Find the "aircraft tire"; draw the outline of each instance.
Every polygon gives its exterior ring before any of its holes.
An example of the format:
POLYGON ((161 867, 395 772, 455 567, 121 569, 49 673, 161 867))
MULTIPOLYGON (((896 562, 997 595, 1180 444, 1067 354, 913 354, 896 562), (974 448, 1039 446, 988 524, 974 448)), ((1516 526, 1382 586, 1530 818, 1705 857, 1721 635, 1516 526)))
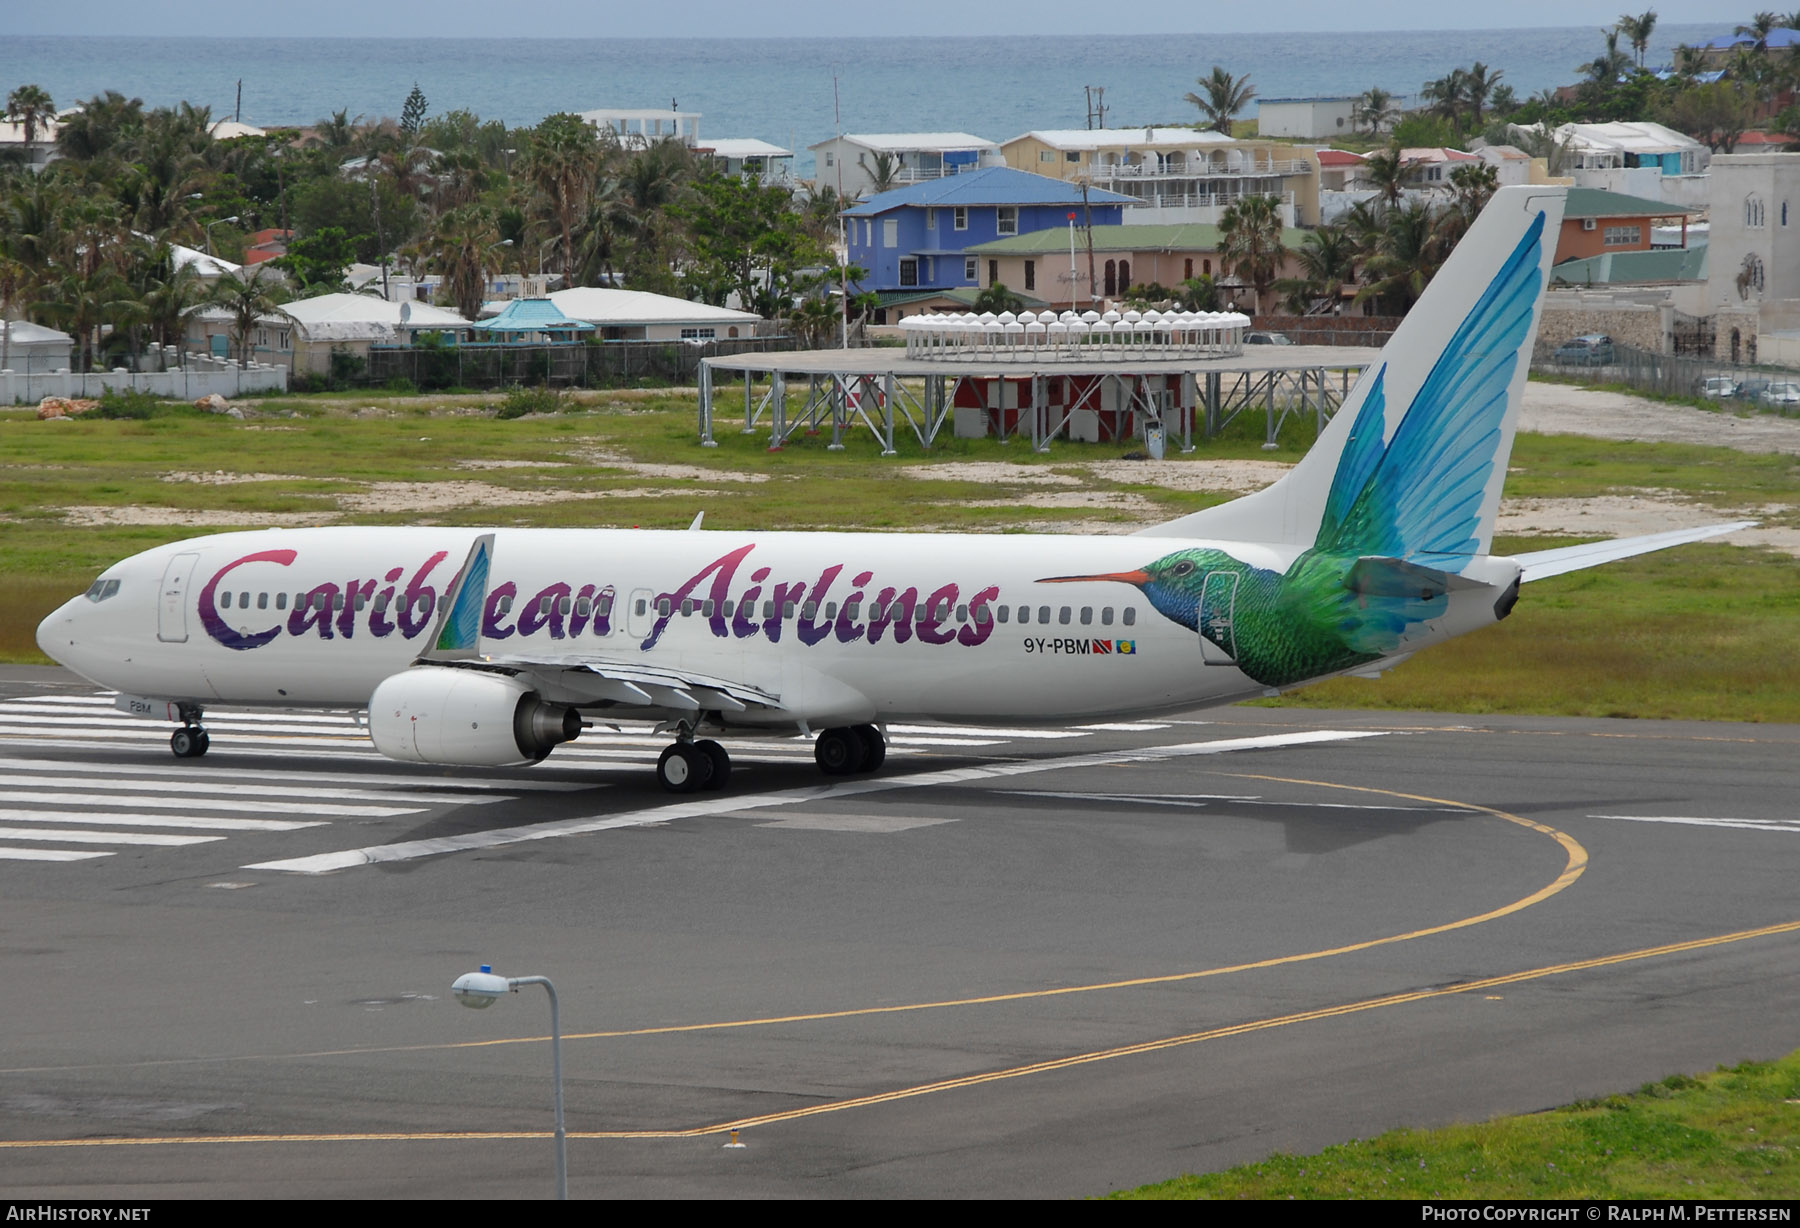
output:
POLYGON ((849 775, 860 771, 869 756, 866 744, 852 727, 836 727, 822 731, 815 743, 815 759, 822 773, 829 776, 849 775))
POLYGON ((665 790, 674 793, 691 793, 705 786, 713 768, 712 760, 706 753, 688 744, 678 743, 666 748, 659 760, 657 771, 659 780, 665 790))
POLYGON ((203 729, 197 729, 196 736, 197 749, 193 752, 195 757, 200 757, 206 754, 210 746, 210 737, 207 731, 203 729))
POLYGON ((182 727, 172 733, 170 743, 172 753, 178 758, 187 758, 196 757, 203 753, 198 738, 192 728, 182 727))
POLYGON ((866 751, 863 763, 859 770, 864 773, 873 773, 883 766, 887 751, 885 740, 877 727, 869 724, 852 727, 863 743, 866 751))
POLYGON ((694 749, 700 752, 710 761, 711 769, 707 779, 701 787, 708 791, 722 790, 728 782, 731 774, 731 761, 728 753, 722 745, 712 740, 703 740, 693 744, 694 749))

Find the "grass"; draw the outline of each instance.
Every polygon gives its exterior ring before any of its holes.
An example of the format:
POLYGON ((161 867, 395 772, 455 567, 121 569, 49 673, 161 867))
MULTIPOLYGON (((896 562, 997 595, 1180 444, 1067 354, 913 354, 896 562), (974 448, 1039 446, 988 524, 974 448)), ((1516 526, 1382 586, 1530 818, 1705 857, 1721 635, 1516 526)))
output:
POLYGON ((1792 1199, 1800 1188, 1800 1053, 1772 1062, 1746 1063, 1698 1078, 1677 1075, 1627 1094, 1579 1103, 1544 1113, 1432 1130, 1399 1130, 1303 1156, 1280 1155, 1212 1175, 1188 1176, 1111 1195, 1115 1198, 1144 1199, 1792 1199))
MULTIPOLYGON (((798 436, 779 453, 720 414, 714 450, 698 448, 694 392, 659 390, 565 394, 512 421, 497 418, 504 394, 389 396, 366 391, 265 399, 243 421, 168 404, 136 419, 38 422, 30 411, 0 411, 0 661, 42 662, 32 637, 39 619, 117 558, 201 532, 266 523, 494 523, 503 525, 684 527, 703 508, 708 528, 926 529, 981 532, 1042 531, 1067 523, 1169 519, 1229 497, 1098 477, 1087 463, 1116 458, 1132 445, 1055 444, 1049 454, 1033 454, 1027 442, 944 438, 927 454, 909 439, 898 458, 882 458, 866 430, 851 433, 842 452, 828 452, 829 435, 798 436), (947 469, 942 477, 908 475, 939 461, 1005 461, 1018 480, 974 481, 947 469), (1020 506, 1044 490, 1133 498, 1138 508, 1020 506), (472 482, 463 505, 419 510, 419 490, 442 482, 472 482), (343 501, 379 483, 421 484, 392 488, 393 510, 344 511, 343 501), (169 523, 104 523, 107 509, 160 509, 169 523), (250 481, 167 481, 174 474, 266 475, 250 481), (624 463, 681 466, 679 475, 643 474, 624 463), (77 526, 63 517, 66 508, 100 509, 77 526), (1053 474, 1077 484, 1048 487, 1029 480, 1053 474)), ((1701 545, 1533 584, 1507 623, 1427 652, 1379 680, 1341 679, 1273 702, 1289 705, 1800 722, 1800 570, 1787 555, 1701 545)), ((1727 511, 1754 506, 1765 523, 1800 526, 1800 458, 1707 447, 1520 435, 1513 454, 1509 495, 1556 499, 1660 489, 1727 511)), ((1222 438, 1201 443, 1195 457, 1295 461, 1313 441, 1309 422, 1289 421, 1276 452, 1263 452, 1261 420, 1246 415, 1222 438)), ((1515 540, 1504 548, 1532 549, 1553 543, 1515 540)))

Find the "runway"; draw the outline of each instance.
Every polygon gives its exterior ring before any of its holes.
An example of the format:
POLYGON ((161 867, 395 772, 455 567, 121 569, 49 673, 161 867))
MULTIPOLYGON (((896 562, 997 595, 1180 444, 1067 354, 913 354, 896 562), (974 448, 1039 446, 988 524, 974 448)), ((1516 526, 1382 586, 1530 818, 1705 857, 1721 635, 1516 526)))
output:
POLYGON ((730 791, 673 800, 652 783, 659 739, 594 731, 529 771, 416 769, 381 758, 346 718, 210 712, 211 754, 175 761, 163 725, 133 720, 61 670, 0 670, 0 931, 10 995, 0 1069, 0 1156, 11 1197, 542 1197, 551 1187, 548 1006, 535 989, 473 1013, 450 1000, 449 982, 485 961, 505 975, 549 975, 561 994, 573 1196, 1074 1197, 1411 1126, 1528 1111, 1800 1046, 1800 824, 1793 802, 1800 728, 1242 708, 1065 730, 897 728, 883 774, 827 783, 802 742, 741 743, 730 791))

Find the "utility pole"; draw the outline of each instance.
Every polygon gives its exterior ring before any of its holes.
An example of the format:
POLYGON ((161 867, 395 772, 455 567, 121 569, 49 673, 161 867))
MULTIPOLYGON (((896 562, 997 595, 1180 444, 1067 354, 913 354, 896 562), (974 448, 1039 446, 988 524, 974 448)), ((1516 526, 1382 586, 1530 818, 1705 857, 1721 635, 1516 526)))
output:
POLYGON ((836 172, 836 190, 840 236, 840 244, 843 248, 842 261, 840 265, 841 348, 848 350, 848 314, 850 305, 847 281, 848 249, 844 207, 842 175, 843 152, 841 147, 842 131, 839 86, 840 72, 834 65, 833 76, 835 138, 833 156, 836 172))
POLYGON ((1105 86, 1085 86, 1087 105, 1087 120, 1086 125, 1089 130, 1105 128, 1105 114, 1107 109, 1104 103, 1105 86))

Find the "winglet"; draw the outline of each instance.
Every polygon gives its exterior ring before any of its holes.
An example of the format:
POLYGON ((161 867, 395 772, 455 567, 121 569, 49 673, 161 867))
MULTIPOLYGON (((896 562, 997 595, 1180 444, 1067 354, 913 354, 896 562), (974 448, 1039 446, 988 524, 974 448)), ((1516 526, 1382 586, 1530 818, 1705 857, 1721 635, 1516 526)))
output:
POLYGON ((462 568, 444 596, 429 647, 420 657, 421 661, 450 661, 471 659, 479 655, 480 632, 485 606, 495 534, 488 533, 475 538, 462 568))

